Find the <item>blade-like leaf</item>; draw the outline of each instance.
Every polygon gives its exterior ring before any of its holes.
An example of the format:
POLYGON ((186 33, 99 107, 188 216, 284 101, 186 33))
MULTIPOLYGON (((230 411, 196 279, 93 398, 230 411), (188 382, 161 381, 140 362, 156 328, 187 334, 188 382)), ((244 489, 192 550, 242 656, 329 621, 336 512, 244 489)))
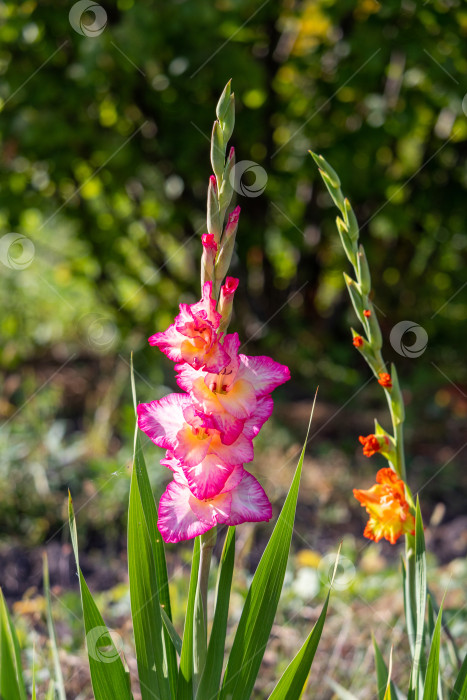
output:
POLYGON ((328 677, 326 677, 326 682, 332 689, 340 700, 360 700, 349 691, 344 688, 339 684, 328 677))
POLYGON ((219 566, 216 601, 216 605, 211 634, 208 646, 205 668, 200 680, 197 696, 200 700, 207 698, 215 698, 219 690, 224 657, 224 653, 231 585, 235 558, 235 527, 230 527, 227 533, 219 566))
POLYGON ((388 671, 386 687, 384 696, 383 700, 394 700, 394 697, 391 691, 392 687, 391 683, 392 667, 393 660, 392 657, 393 653, 393 649, 391 648, 388 671))
POLYGON ((449 700, 467 700, 467 655, 466 655, 463 662, 455 683, 454 687, 451 692, 449 700))
POLYGON ((308 432, 290 489, 273 532, 260 561, 249 589, 228 661, 219 700, 230 698, 237 700, 250 700, 251 695, 268 640, 276 612, 282 588, 290 546, 301 474, 308 436, 308 432))
POLYGON ((52 652, 54 667, 55 685, 59 700, 66 700, 66 693, 59 657, 56 633, 52 615, 52 606, 50 588, 48 563, 47 554, 44 552, 43 561, 43 575, 44 589, 46 601, 46 610, 48 631, 52 652))
MULTIPOLYGON (((154 558, 158 593, 160 604, 171 622, 172 621, 170 597, 164 543, 157 528, 158 514, 148 475, 140 438, 140 434, 137 429, 135 436, 134 455, 134 466, 136 473, 141 501, 154 558)), ((172 696, 176 691, 178 670, 176 652, 171 642, 170 636, 166 628, 164 628, 164 644, 172 696)), ((134 406, 136 414, 137 403, 133 365, 133 355, 131 355, 131 383, 134 406)))
POLYGON ((404 607, 408 636, 412 658, 414 654, 414 649, 416 634, 415 611, 415 599, 411 591, 411 581, 414 577, 414 536, 406 535, 406 548, 407 566, 403 559, 401 560, 403 587, 403 595, 404 607))
POLYGON ((427 668, 423 696, 423 700, 437 700, 438 696, 439 676, 439 665, 440 643, 443 604, 441 604, 435 627, 433 632, 427 668))
POLYGON ((128 564, 131 606, 139 677, 143 700, 165 699, 170 696, 170 689, 164 651, 164 628, 161 615, 153 553, 143 511, 138 485, 135 466, 134 465, 131 481, 128 520, 128 564))
POLYGON ((35 655, 35 646, 33 646, 33 651, 32 672, 32 695, 31 700, 36 700, 37 696, 36 695, 36 687, 35 676, 36 672, 35 655))
POLYGON ((161 607, 162 620, 169 635, 173 645, 178 655, 180 656, 182 647, 182 641, 173 624, 163 608, 161 607))
POLYGON ((200 554, 200 544, 198 536, 194 542, 192 562, 186 613, 179 670, 177 692, 177 700, 192 700, 193 694, 193 624, 194 606, 197 584, 200 554))
POLYGON ((19 645, 14 627, 1 589, 0 590, 0 697, 5 700, 26 700, 26 694, 22 671, 20 651, 19 645))
POLYGON ((269 697, 269 700, 297 700, 301 695, 304 689, 314 658, 321 636, 326 616, 330 594, 328 593, 326 600, 321 613, 317 621, 308 637, 295 657, 286 669, 269 697))
POLYGON ((425 628, 425 617, 427 593, 425 543, 423 526, 418 497, 417 499, 415 525, 415 602, 416 636, 414 646, 414 653, 409 693, 409 697, 418 687, 419 695, 421 694, 423 679, 423 673, 424 668, 423 659, 425 628))
POLYGON ((80 568, 76 525, 72 501, 69 494, 69 522, 73 549, 78 572, 88 655, 91 679, 95 700, 133 700, 129 685, 127 675, 115 644, 93 599, 80 568))
POLYGON ((389 675, 389 672, 381 652, 374 636, 373 637, 373 642, 375 658, 375 662, 377 679, 377 690, 378 700, 384 700, 385 693, 388 679, 389 675))

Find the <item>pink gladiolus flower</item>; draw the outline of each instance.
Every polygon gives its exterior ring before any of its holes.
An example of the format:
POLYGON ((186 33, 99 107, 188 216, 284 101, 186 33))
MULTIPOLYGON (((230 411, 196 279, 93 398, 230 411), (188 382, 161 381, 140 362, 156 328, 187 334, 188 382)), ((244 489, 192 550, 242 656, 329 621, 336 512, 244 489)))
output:
POLYGON ((183 470, 174 468, 174 480, 170 482, 160 501, 158 519, 158 528, 165 542, 177 542, 193 538, 206 532, 218 524, 235 525, 245 522, 253 522, 268 521, 272 516, 272 508, 264 491, 257 480, 240 466, 236 466, 227 480, 221 492, 209 499, 197 499, 191 492, 183 470))
POLYGON ((218 373, 214 373, 203 370, 197 370, 185 364, 175 366, 178 373, 177 381, 180 387, 189 393, 206 413, 220 413, 224 411, 239 419, 246 419, 254 414, 258 399, 271 393, 275 388, 289 379, 290 375, 288 367, 284 366, 265 356, 253 357, 238 354, 240 343, 237 333, 226 335, 223 346, 231 361, 218 373))
POLYGON ((233 466, 251 461, 253 457, 253 450, 251 438, 247 438, 243 432, 237 434, 234 440, 228 432, 232 424, 227 422, 227 429, 220 431, 221 423, 216 421, 213 416, 197 410, 188 394, 172 394, 160 400, 138 406, 138 425, 156 445, 169 450, 188 467, 200 464, 208 454, 213 453, 227 464, 233 466))
POLYGON ((156 346, 174 362, 185 362, 196 369, 204 368, 211 372, 220 372, 229 361, 228 356, 219 341, 217 330, 222 317, 216 310, 216 303, 212 298, 212 282, 206 282, 203 286, 203 295, 200 301, 192 305, 180 304, 180 313, 176 318, 174 323, 166 331, 155 334, 149 338, 149 343, 156 346))

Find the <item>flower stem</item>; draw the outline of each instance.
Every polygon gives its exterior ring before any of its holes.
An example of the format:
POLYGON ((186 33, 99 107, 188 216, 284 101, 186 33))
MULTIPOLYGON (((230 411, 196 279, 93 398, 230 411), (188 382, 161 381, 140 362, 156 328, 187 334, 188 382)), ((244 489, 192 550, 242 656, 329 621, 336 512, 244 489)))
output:
POLYGON ((193 633, 193 682, 195 694, 205 665, 207 650, 207 602, 209 575, 212 553, 216 541, 217 533, 217 528, 215 527, 200 536, 200 560, 198 572, 198 579, 195 602, 193 633))

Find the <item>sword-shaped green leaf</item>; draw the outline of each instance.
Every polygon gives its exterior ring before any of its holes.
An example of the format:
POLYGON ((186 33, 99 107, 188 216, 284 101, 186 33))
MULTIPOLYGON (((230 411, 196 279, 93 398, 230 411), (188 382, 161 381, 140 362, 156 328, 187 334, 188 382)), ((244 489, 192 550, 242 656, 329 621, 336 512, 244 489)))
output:
POLYGON ((170 690, 167 665, 164 650, 164 628, 161 614, 154 558, 141 500, 136 472, 136 465, 134 465, 131 481, 128 521, 128 564, 132 617, 141 693, 143 700, 164 700, 170 697, 170 690))
POLYGON ((76 524, 71 496, 69 493, 69 522, 73 549, 78 572, 86 638, 91 679, 95 700, 132 700, 132 696, 127 675, 118 651, 89 590, 79 565, 79 557, 76 524))
POLYGON ((20 649, 15 629, 9 614, 2 590, 0 588, 0 697, 3 700, 26 700, 26 693, 22 671, 20 649))

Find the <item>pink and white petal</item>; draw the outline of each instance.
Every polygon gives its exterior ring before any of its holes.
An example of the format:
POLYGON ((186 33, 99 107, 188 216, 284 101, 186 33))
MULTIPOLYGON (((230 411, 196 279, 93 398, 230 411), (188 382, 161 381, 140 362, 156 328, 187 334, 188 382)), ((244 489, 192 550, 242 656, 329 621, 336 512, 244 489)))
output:
POLYGON ((239 484, 242 479, 245 472, 243 465, 236 465, 233 469, 231 473, 226 481, 222 491, 224 493, 228 492, 232 490, 239 484))
POLYGON ((191 393, 192 388, 193 384, 198 378, 202 378, 205 376, 205 372, 202 370, 197 370, 187 363, 180 363, 175 366, 175 370, 177 374, 177 383, 179 387, 188 393, 191 393))
POLYGON ((270 418, 273 410, 273 401, 270 395, 258 399, 256 408, 252 416, 245 421, 243 431, 244 435, 248 438, 251 439, 255 438, 260 431, 265 422, 270 418))
POLYGON ((183 470, 190 490, 197 499, 210 499, 222 492, 226 482, 233 470, 232 466, 225 464, 216 454, 208 454, 201 463, 190 467, 183 465, 183 470))
POLYGON ((218 524, 225 523, 228 519, 230 514, 231 498, 230 492, 220 494, 208 501, 198 500, 191 494, 189 501, 191 508, 200 521, 206 523, 209 529, 218 524))
POLYGON ((177 434, 184 424, 183 410, 189 404, 191 400, 189 396, 185 394, 171 394, 159 400, 144 404, 139 404, 137 408, 138 420, 139 428, 148 435, 153 442, 157 445, 164 448, 169 449, 175 445, 177 434))
POLYGON ((196 324, 192 314, 190 306, 187 304, 179 304, 180 312, 177 316, 174 321, 174 325, 177 331, 184 336, 192 337, 193 332, 193 328, 196 324))
POLYGON ((249 382, 254 388, 257 398, 271 393, 276 387, 290 379, 290 372, 288 367, 278 363, 266 356, 250 356, 240 355, 240 364, 237 376, 249 382))
POLYGON ((219 342, 215 340, 208 351, 204 353, 202 367, 206 372, 219 374, 229 363, 229 356, 219 342))
POLYGON ((211 416, 213 422, 213 426, 220 432, 220 436, 221 442, 225 445, 230 445, 235 442, 244 429, 244 421, 236 418, 230 414, 224 411, 220 413, 213 413, 211 416))
POLYGON ((205 521, 201 521, 191 508, 190 501, 193 497, 188 487, 174 480, 170 482, 160 500, 158 511, 158 528, 164 541, 168 543, 174 543, 193 538, 206 532, 214 526, 205 521))
MULTIPOLYGON (((210 413, 223 411, 223 408, 218 399, 218 395, 211 390, 206 384, 204 378, 200 375, 193 383, 191 389, 191 393, 193 397, 203 408, 203 410, 210 413)), ((217 375, 208 375, 213 376, 217 377, 217 375)))
POLYGON ((256 407, 256 395, 253 386, 247 381, 240 379, 236 379, 230 387, 227 393, 219 393, 217 396, 219 402, 223 408, 237 418, 245 419, 252 415, 256 407))
POLYGON ((171 325, 166 331, 157 333, 148 338, 149 345, 156 346, 170 359, 175 362, 180 362, 182 359, 180 348, 181 343, 183 340, 183 336, 176 330, 175 325, 171 325))
POLYGON ((180 462, 173 454, 170 450, 168 450, 165 457, 160 460, 161 465, 165 466, 173 472, 176 472, 180 467, 180 462))
POLYGON ((223 346, 230 358, 230 362, 228 368, 230 373, 235 377, 237 371, 239 366, 240 361, 238 353, 241 343, 237 332, 226 335, 223 342, 223 346))
POLYGON ((232 465, 242 464, 253 460, 254 456, 253 446, 251 440, 248 440, 242 432, 235 442, 230 445, 223 444, 219 436, 213 437, 210 448, 211 451, 215 453, 226 463, 232 465))
POLYGON ((181 359, 197 370, 202 368, 204 364, 204 358, 206 353, 207 345, 205 339, 199 335, 192 338, 184 338, 180 346, 181 359))
POLYGON ((272 516, 272 508, 268 498, 265 492, 257 480, 249 473, 245 471, 242 479, 238 485, 230 491, 232 499, 231 504, 230 515, 228 521, 228 525, 236 525, 245 522, 252 522, 269 521, 272 516))
POLYGON ((177 434, 173 451, 174 456, 186 466, 194 466, 203 461, 209 450, 212 439, 209 435, 201 438, 194 434, 192 428, 187 424, 185 424, 177 434))

